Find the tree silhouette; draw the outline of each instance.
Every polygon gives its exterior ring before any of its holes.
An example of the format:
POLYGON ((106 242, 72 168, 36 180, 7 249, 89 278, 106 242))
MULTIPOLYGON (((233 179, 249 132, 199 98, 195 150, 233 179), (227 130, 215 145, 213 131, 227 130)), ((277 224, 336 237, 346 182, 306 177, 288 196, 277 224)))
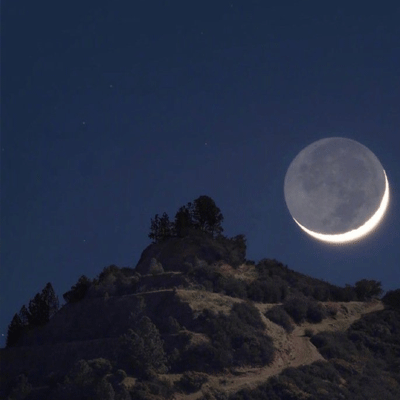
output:
POLYGON ((157 213, 154 218, 155 219, 151 219, 151 225, 150 232, 148 236, 151 240, 152 238, 153 243, 158 243, 160 238, 160 219, 157 213))
POLYGON ((174 236, 174 224, 170 222, 168 214, 164 212, 161 218, 156 214, 154 219, 151 219, 151 225, 150 232, 148 237, 153 240, 153 243, 159 243, 173 236, 174 236))
POLYGON ((153 244, 161 242, 171 237, 184 237, 190 234, 190 230, 198 230, 209 233, 212 237, 220 235, 223 231, 221 224, 223 220, 223 216, 220 210, 216 205, 213 199, 208 196, 203 195, 196 199, 193 204, 190 202, 185 206, 180 207, 175 216, 174 222, 170 222, 167 213, 164 212, 161 219, 157 213, 151 223, 150 232, 148 236, 153 242, 153 244))
POLYGON ((40 326, 46 324, 50 319, 59 309, 59 304, 58 299, 50 282, 45 285, 45 287, 40 294, 38 293, 35 295, 34 299, 29 301, 29 313, 26 315, 30 326, 40 326))
POLYGON ((59 309, 59 301, 57 296, 56 295, 51 283, 49 282, 48 282, 45 287, 42 291, 41 295, 48 309, 48 318, 50 319, 56 314, 59 309))
POLYGON ((160 220, 159 228, 161 241, 165 240, 172 236, 173 234, 173 224, 169 221, 169 217, 167 213, 165 212, 164 212, 160 220))
POLYGON ((369 299, 373 297, 377 297, 381 295, 383 291, 381 287, 381 282, 380 282, 373 280, 372 280, 363 279, 355 283, 355 291, 359 300, 363 301, 369 299))
POLYGON ((91 280, 84 275, 82 275, 74 286, 72 286, 71 290, 63 294, 63 297, 67 303, 72 303, 77 302, 83 299, 85 296, 88 290, 91 285, 91 280))
POLYGON ((224 219, 220 209, 216 205, 213 199, 208 196, 204 195, 196 199, 194 202, 193 218, 194 226, 198 229, 210 233, 212 236, 220 234, 223 230, 221 223, 224 219))
POLYGON ((7 339, 6 342, 6 347, 14 347, 17 343, 22 335, 24 328, 21 320, 17 313, 15 314, 11 322, 8 327, 7 339))
POLYGON ((166 364, 167 360, 160 334, 157 328, 147 316, 143 316, 140 320, 138 326, 135 330, 129 329, 127 334, 120 337, 119 341, 120 345, 118 357, 119 360, 125 368, 141 376, 152 370, 156 372, 165 373, 167 370, 166 364))
POLYGON ((27 326, 29 323, 29 316, 30 314, 26 306, 24 305, 23 305, 20 310, 19 315, 20 318, 23 326, 27 326))
POLYGON ((49 309, 41 295, 39 293, 35 295, 34 299, 30 300, 29 305, 29 326, 41 326, 46 324, 49 320, 49 309))
POLYGON ((189 202, 187 206, 182 206, 178 211, 175 216, 174 227, 176 236, 180 237, 184 237, 189 229, 193 227, 192 212, 192 204, 189 202))

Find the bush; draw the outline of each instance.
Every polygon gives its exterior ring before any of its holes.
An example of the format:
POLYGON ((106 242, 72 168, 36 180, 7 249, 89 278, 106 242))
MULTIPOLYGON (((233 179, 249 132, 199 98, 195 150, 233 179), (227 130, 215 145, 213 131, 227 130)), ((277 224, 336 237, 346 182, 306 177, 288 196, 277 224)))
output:
POLYGON ((358 299, 362 301, 371 299, 371 298, 380 296, 381 295, 383 291, 381 287, 381 282, 376 281, 374 280, 370 280, 365 279, 358 281, 355 285, 355 289, 358 299))
POLYGON ((82 275, 79 279, 77 283, 71 288, 71 290, 63 294, 63 297, 67 303, 72 303, 77 302, 83 299, 88 291, 88 290, 91 285, 91 280, 84 275, 82 275))
POLYGON ((354 344, 348 339, 346 334, 341 332, 321 332, 311 337, 311 342, 316 346, 323 357, 328 359, 335 358, 341 358, 345 360, 350 361, 352 356, 356 353, 356 348, 354 344))
POLYGON ((190 371, 186 371, 182 376, 178 382, 178 387, 180 388, 187 393, 191 393, 199 391, 201 389, 202 385, 208 381, 208 378, 206 374, 197 372, 190 371))
POLYGON ((265 313, 265 316, 273 322, 281 326, 289 333, 291 333, 294 329, 294 328, 293 324, 292 324, 289 316, 282 306, 275 306, 269 310, 265 313))
POLYGON ((308 307, 308 303, 305 298, 301 297, 296 297, 291 299, 284 302, 283 307, 286 312, 292 317, 295 322, 296 323, 300 323, 304 321, 306 319, 307 315, 308 307))
POLYGON ((178 333, 181 329, 181 327, 179 323, 174 317, 170 316, 169 315, 167 322, 167 332, 173 334, 174 334, 178 333))
POLYGON ((169 381, 165 379, 159 379, 156 374, 149 373, 146 379, 137 382, 134 386, 129 389, 129 393, 132 399, 138 400, 161 399, 170 399, 174 392, 173 384, 169 381))
POLYGON ((265 327, 262 321, 259 310, 250 302, 243 302, 239 303, 235 303, 232 308, 231 313, 235 313, 241 321, 257 329, 264 329, 265 327))
POLYGON ((25 399, 30 394, 32 390, 32 386, 29 382, 27 378, 24 374, 20 374, 15 380, 10 393, 8 399, 12 400, 17 399, 25 399))
MULTIPOLYGON (((243 320, 233 309, 229 316, 222 313, 217 314, 209 310, 204 310, 202 314, 197 318, 197 328, 203 333, 207 334, 211 340, 211 344, 203 344, 201 349, 191 350, 197 352, 200 359, 196 359, 195 354, 186 355, 186 360, 189 358, 195 361, 196 367, 190 369, 198 369, 199 364, 205 368, 213 370, 219 370, 234 365, 238 366, 243 365, 267 365, 272 361, 274 353, 274 349, 271 338, 264 334, 264 329, 256 328, 260 322, 255 314, 251 311, 250 317, 243 317, 243 320)), ((240 312, 251 309, 246 305, 237 307, 240 312)))
POLYGON ((308 328, 306 330, 305 328, 304 334, 306 337, 310 337, 311 338, 314 334, 313 330, 308 328))
POLYGON ((318 323, 322 321, 326 316, 325 310, 321 304, 313 301, 312 301, 308 303, 307 314, 307 320, 312 323, 318 323))
POLYGON ((151 370, 161 373, 167 372, 166 362, 167 361, 163 346, 163 342, 157 328, 148 317, 145 316, 140 319, 139 324, 136 330, 129 329, 127 334, 123 335, 119 338, 119 347, 115 355, 119 366, 120 365, 128 370, 128 372, 132 372, 138 376, 141 376, 151 370))
POLYGON ((111 384, 106 380, 105 376, 102 376, 102 372, 105 372, 108 368, 102 370, 102 367, 96 371, 96 367, 106 365, 109 361, 102 359, 101 359, 87 361, 85 360, 81 360, 76 363, 64 379, 63 383, 57 385, 57 388, 50 393, 49 400, 70 400, 68 399, 82 400, 92 398, 103 400, 113 400, 115 397, 115 392, 111 384), (95 366, 94 370, 91 365, 95 366))
POLYGON ((161 263, 159 262, 154 258, 152 258, 150 264, 149 270, 149 274, 154 275, 164 273, 164 270, 161 263))
POLYGON ((338 304, 333 302, 328 302, 330 303, 325 304, 325 312, 327 316, 332 317, 336 316, 339 310, 339 306, 338 304))
POLYGON ((388 291, 382 299, 382 301, 384 305, 400 311, 400 289, 397 289, 392 291, 388 291))

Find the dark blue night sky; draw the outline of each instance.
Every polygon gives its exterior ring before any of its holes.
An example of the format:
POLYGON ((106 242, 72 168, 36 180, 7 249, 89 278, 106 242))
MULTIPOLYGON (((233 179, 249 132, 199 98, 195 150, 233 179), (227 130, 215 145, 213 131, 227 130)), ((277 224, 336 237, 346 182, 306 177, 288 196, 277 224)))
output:
POLYGON ((8 324, 20 308, 51 282, 60 299, 83 274, 92 279, 108 265, 135 267, 144 248, 149 245, 150 219, 166 211, 172 219, 179 207, 205 194, 213 198, 224 215, 224 235, 246 234, 248 259, 275 258, 297 271, 343 286, 364 278, 379 280, 386 291, 400 287, 400 209, 398 201, 400 189, 400 10, 397 2, 386 3, 336 2, 305 2, 229 1, 39 1, 2 2, 1 285, 0 347, 4 347, 8 324), (359 141, 373 151, 385 168, 391 188, 390 206, 383 222, 373 234, 357 244, 336 247, 316 241, 301 231, 293 221, 284 202, 283 182, 289 164, 302 149, 314 141, 329 136, 342 136, 359 141))

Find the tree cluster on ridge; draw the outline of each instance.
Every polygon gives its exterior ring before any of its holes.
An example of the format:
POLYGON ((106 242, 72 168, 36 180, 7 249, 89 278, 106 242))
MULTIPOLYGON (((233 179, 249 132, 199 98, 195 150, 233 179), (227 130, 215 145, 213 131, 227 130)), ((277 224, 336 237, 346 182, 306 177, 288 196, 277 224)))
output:
POLYGON ((168 215, 165 211, 160 218, 157 213, 151 223, 149 238, 153 240, 153 243, 159 243, 171 237, 184 237, 192 230, 198 230, 208 233, 213 237, 222 233, 223 231, 221 224, 224 219, 220 209, 216 205, 213 199, 203 194, 192 203, 190 202, 185 206, 180 207, 172 223, 168 215))

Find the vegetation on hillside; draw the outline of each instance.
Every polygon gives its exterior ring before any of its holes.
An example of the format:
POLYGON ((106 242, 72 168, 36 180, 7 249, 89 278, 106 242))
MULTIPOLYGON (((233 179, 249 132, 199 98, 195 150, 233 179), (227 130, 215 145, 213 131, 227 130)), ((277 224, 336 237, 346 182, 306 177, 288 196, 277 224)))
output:
POLYGON ((232 400, 311 399, 331 400, 336 399, 363 400, 374 400, 378 399, 393 400, 400 398, 400 320, 398 312, 389 309, 366 315, 356 322, 345 332, 321 332, 310 339, 327 361, 318 361, 312 364, 296 368, 288 368, 279 375, 271 378, 265 383, 253 389, 244 389, 230 396, 221 394, 219 398, 232 400))
POLYGON ((149 238, 153 240, 153 243, 159 243, 171 237, 184 237, 190 234, 190 230, 199 230, 210 234, 212 237, 220 235, 223 231, 221 224, 224 219, 220 209, 216 205, 213 199, 208 196, 203 195, 196 199, 192 203, 190 202, 185 206, 180 207, 175 216, 174 221, 170 221, 168 214, 164 212, 160 219, 157 213, 151 223, 149 238))
POLYGON ((48 282, 41 293, 37 293, 34 298, 30 300, 28 308, 24 304, 21 308, 19 313, 15 314, 8 328, 6 347, 12 347, 16 345, 23 334, 36 327, 42 326, 48 323, 51 318, 55 315, 59 308, 59 302, 51 283, 48 282))
MULTIPOLYGON (((382 295, 381 282, 363 279, 352 285, 339 287, 294 271, 279 261, 265 258, 257 263, 246 259, 246 239, 244 234, 229 238, 222 235, 222 213, 209 196, 201 196, 193 202, 179 208, 172 223, 166 213, 151 220, 150 237, 155 245, 167 246, 170 240, 189 246, 203 240, 207 248, 203 253, 216 253, 223 248, 229 255, 230 264, 223 260, 208 263, 196 253, 177 270, 165 269, 158 258, 148 255, 149 267, 142 276, 133 268, 111 265, 104 268, 96 278, 90 279, 84 275, 62 296, 66 302, 64 312, 60 312, 58 299, 50 283, 13 317, 8 329, 7 350, 18 351, 20 346, 32 346, 43 333, 41 345, 55 332, 65 346, 78 341, 94 342, 106 338, 112 346, 106 356, 96 353, 96 358, 76 356, 64 371, 33 379, 28 368, 23 368, 24 374, 6 377, 4 390, 9 400, 18 399, 34 400, 44 398, 52 400, 93 398, 107 400, 151 399, 172 399, 175 392, 192 393, 203 389, 212 375, 247 367, 265 367, 273 362, 276 349, 263 321, 264 317, 284 328, 289 335, 297 325, 305 322, 317 324, 329 317, 335 317, 338 305, 334 302, 369 301, 382 295), (211 297, 224 300, 224 313, 210 305, 195 311, 179 297, 178 290, 193 290, 199 298, 211 297), (263 315, 253 303, 275 303, 263 315), (166 373, 182 375, 175 383, 159 376, 166 373), (59 318, 57 329, 44 333, 59 318), (72 324, 64 324, 61 320, 66 314, 72 324), (120 316, 116 309, 117 305, 127 313, 120 316)), ((231 395, 209 391, 203 399, 368 399, 384 398, 390 400, 400 397, 400 289, 386 293, 382 300, 386 310, 363 316, 345 332, 321 332, 314 335, 310 328, 305 333, 326 360, 296 368, 288 368, 255 389, 246 389, 231 395)))

